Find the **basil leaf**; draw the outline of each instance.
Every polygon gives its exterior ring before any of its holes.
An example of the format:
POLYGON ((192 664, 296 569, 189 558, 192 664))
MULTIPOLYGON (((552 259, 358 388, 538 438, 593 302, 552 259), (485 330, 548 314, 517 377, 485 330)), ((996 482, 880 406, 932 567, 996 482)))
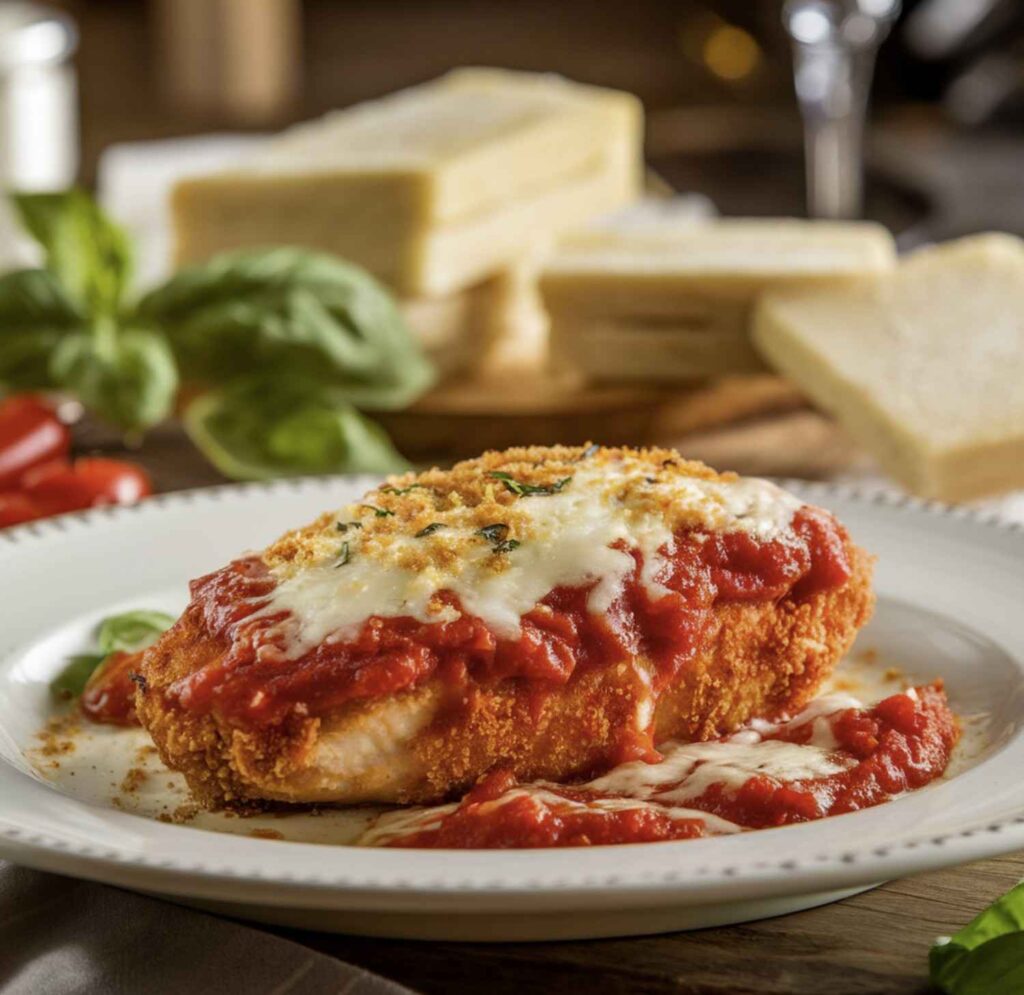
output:
POLYGON ((50 683, 50 692, 57 698, 61 700, 69 700, 80 696, 84 690, 90 678, 106 658, 107 654, 101 653, 89 653, 75 655, 69 658, 66 666, 50 683))
POLYGON ((102 622, 98 631, 97 640, 100 649, 105 655, 117 651, 136 652, 149 646, 164 632, 174 624, 175 618, 163 612, 141 610, 137 610, 110 617, 102 622))
POLYGON ((109 617, 101 623, 97 632, 98 653, 84 653, 70 657, 67 666, 50 683, 51 694, 60 699, 67 700, 78 697, 83 693, 89 681, 113 652, 136 652, 146 648, 176 622, 173 617, 162 612, 139 610, 109 617))
POLYGON ((82 326, 82 317, 64 293, 52 275, 46 271, 29 269, 10 272, 0 277, 0 384, 15 390, 48 388, 54 386, 49 367, 50 354, 65 335, 82 326))
POLYGON ((185 409, 184 426, 195 444, 222 473, 236 479, 265 479, 277 476, 355 472, 393 472, 408 466, 395 450, 385 432, 347 403, 345 392, 299 379, 266 377, 246 379, 200 396, 185 409))
POLYGON ((426 484, 414 483, 406 487, 400 488, 390 485, 383 486, 378 489, 380 493, 392 494, 398 496, 407 494, 417 489, 429 490, 426 484))
POLYGON ((929 963, 931 981, 949 995, 1015 995, 1024 990, 1024 884, 1019 884, 993 904, 947 941, 935 943, 930 952, 929 963))
POLYGON ((94 315, 114 316, 117 312, 131 278, 132 264, 130 243, 126 233, 109 218, 89 195, 77 188, 60 193, 13 194, 12 201, 26 230, 39 242, 45 252, 46 267, 77 306, 94 315))
POLYGON ((509 532, 509 526, 504 523, 492 523, 481 528, 475 533, 493 544, 503 541, 509 532))
POLYGON ((559 493, 571 482, 572 476, 563 478, 549 485, 535 485, 518 481, 506 472, 494 471, 488 473, 488 477, 502 482, 507 491, 517 496, 548 496, 559 493))
POLYGON ((242 375, 260 375, 270 368, 293 377, 306 377, 346 391, 346 399, 359 406, 381 410, 404 407, 431 385, 435 376, 386 290, 364 270, 334 257, 291 247, 225 253, 202 265, 186 268, 138 302, 139 317, 164 328, 186 379, 209 385, 223 385, 242 375))
POLYGON ((170 412, 178 386, 177 370, 174 358, 164 340, 154 332, 136 329, 105 335, 92 332, 75 334, 64 339, 53 353, 50 368, 53 379, 59 385, 74 392, 87 408, 124 430, 143 430, 163 420, 170 412))

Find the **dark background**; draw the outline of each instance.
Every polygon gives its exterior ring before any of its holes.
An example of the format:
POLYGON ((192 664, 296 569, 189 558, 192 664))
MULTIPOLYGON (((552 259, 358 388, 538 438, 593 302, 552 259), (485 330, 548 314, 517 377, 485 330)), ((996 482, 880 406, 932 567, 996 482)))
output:
MULTIPOLYGON (((267 130, 430 78, 455 65, 480 64, 559 72, 580 80, 637 92, 657 123, 658 111, 709 108, 728 113, 714 118, 715 130, 751 131, 751 119, 778 131, 799 149, 789 47, 776 0, 321 0, 64 0, 56 4, 78 20, 82 38, 78 59, 82 104, 83 178, 92 180, 99 151, 108 143, 212 130, 267 130), (246 97, 244 84, 233 98, 220 75, 225 62, 244 65, 242 72, 273 92, 253 102, 246 97), (202 49, 206 64, 193 59, 202 49)), ((910 0, 880 57, 875 88, 876 120, 910 130, 980 129, 1019 132, 1024 81, 1024 5, 1016 0, 953 0, 945 5, 988 11, 976 27, 961 34, 951 51, 924 59, 908 25, 923 0, 910 0), (989 76, 991 93, 977 97, 989 76)))

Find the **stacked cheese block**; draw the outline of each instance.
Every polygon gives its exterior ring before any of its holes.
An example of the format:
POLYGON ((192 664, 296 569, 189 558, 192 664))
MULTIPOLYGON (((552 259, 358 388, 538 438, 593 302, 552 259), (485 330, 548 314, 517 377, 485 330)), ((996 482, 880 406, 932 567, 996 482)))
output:
POLYGON ((545 264, 539 283, 550 321, 552 359, 561 366, 579 369, 593 379, 676 382, 752 372, 764 368, 750 337, 750 319, 758 296, 773 288, 833 285, 851 278, 892 268, 896 256, 893 240, 883 227, 868 223, 838 223, 759 219, 695 220, 677 215, 669 201, 661 211, 656 203, 645 211, 628 211, 568 235, 545 264))
POLYGON ((553 76, 484 69, 462 69, 440 79, 291 129, 250 156, 240 169, 181 181, 173 195, 173 212, 178 263, 198 261, 224 250, 267 244, 292 244, 331 252, 358 263, 389 285, 405 302, 406 314, 430 351, 457 366, 483 348, 490 330, 501 325, 510 300, 505 284, 488 285, 538 243, 636 198, 641 178, 642 113, 638 100, 624 93, 575 84, 553 76))

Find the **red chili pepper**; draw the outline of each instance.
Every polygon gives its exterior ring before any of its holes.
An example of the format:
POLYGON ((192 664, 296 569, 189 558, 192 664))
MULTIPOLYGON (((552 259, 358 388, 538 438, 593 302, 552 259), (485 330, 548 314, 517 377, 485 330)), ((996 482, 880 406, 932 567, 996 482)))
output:
POLYGON ((58 458, 67 458, 70 448, 70 434, 49 405, 40 397, 30 394, 11 396, 0 403, 0 491, 15 487, 26 470, 41 463, 58 458))
POLYGON ((47 516, 102 505, 131 503, 151 494, 152 486, 148 476, 143 469, 131 463, 105 458, 80 458, 72 464, 60 459, 31 468, 21 479, 21 489, 47 516))
POLYGON ((0 529, 34 520, 42 516, 42 512, 34 502, 26 495, 17 491, 0 492, 0 529))

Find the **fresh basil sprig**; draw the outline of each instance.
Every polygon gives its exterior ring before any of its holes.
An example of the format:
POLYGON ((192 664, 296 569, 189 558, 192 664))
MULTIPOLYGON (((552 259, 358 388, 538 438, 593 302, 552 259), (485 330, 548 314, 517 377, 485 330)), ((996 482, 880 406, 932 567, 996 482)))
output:
POLYGON ((387 410, 406 406, 431 384, 434 372, 412 339, 394 302, 381 285, 362 269, 329 255, 287 247, 226 253, 202 265, 184 268, 161 287, 144 296, 137 307, 140 319, 161 326, 170 340, 186 380, 218 386, 239 376, 259 375, 271 370, 331 385, 343 391, 348 402, 369 410, 387 410))
POLYGON ((329 473, 341 468, 353 472, 382 473, 408 467, 383 430, 349 405, 343 390, 284 376, 245 378, 202 395, 187 406, 182 420, 191 439, 223 474, 236 479, 261 479, 281 475, 329 473))
POLYGON ((109 218, 83 190, 74 189, 61 193, 15 194, 12 198, 22 224, 41 246, 45 254, 46 268, 84 315, 112 317, 118 315, 130 284, 133 264, 131 248, 127 234, 109 218))
POLYGON ((45 255, 44 269, 14 271, 0 278, 0 387, 10 389, 55 389, 74 393, 88 409, 126 432, 140 433, 168 417, 178 396, 179 375, 199 397, 187 409, 185 423, 194 443, 224 474, 245 479, 304 473, 398 470, 405 465, 382 430, 355 410, 388 410, 406 406, 433 383, 434 371, 409 333, 393 300, 384 288, 362 269, 329 255, 289 247, 230 252, 185 269, 135 302, 128 298, 133 263, 128 238, 82 190, 63 193, 14 195, 13 202, 26 230, 37 239, 45 255))
POLYGON ((59 699, 68 700, 81 695, 92 677, 100 668, 111 654, 117 652, 135 652, 146 648, 157 640, 159 636, 173 625, 175 620, 172 616, 158 611, 136 610, 105 618, 96 631, 96 641, 99 652, 82 653, 69 658, 67 666, 51 681, 50 688, 52 694, 59 699))
POLYGON ((174 624, 176 618, 166 613, 149 610, 136 610, 109 617, 102 622, 97 632, 97 641, 100 651, 105 654, 120 651, 135 652, 149 645, 174 624))
POLYGON ((931 949, 929 957, 930 978, 933 984, 949 995, 1018 995, 1024 991, 1024 882, 1004 895, 952 937, 938 941, 931 949))
POLYGON ((32 388, 67 390, 75 395, 94 413, 126 432, 140 432, 158 423, 169 414, 178 388, 177 363, 159 331, 134 324, 126 296, 133 270, 129 239, 82 190, 71 190, 64 193, 13 195, 12 201, 24 227, 38 241, 45 255, 45 269, 14 272, 0 279, 0 382, 13 389, 32 388))
POLYGON ((85 324, 83 316, 63 290, 54 276, 46 270, 18 270, 0 276, 0 383, 14 390, 45 389, 56 385, 50 369, 50 361, 56 348, 70 335, 80 330, 85 324))

